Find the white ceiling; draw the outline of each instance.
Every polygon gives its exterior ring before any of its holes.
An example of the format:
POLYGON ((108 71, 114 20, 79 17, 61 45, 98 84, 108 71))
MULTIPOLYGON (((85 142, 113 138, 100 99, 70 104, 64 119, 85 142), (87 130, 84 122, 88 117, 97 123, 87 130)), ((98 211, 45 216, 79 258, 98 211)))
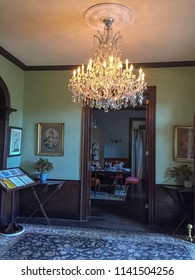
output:
POLYGON ((83 17, 84 12, 91 6, 99 3, 110 2, 119 3, 128 7, 133 12, 133 20, 125 29, 121 30, 123 51, 123 61, 127 58, 133 63, 189 61, 195 61, 195 0, 126 0, 116 1, 76 0, 0 0, 0 46, 9 52, 27 66, 43 66, 87 64, 89 59, 93 53, 93 35, 95 32, 86 22, 83 17))

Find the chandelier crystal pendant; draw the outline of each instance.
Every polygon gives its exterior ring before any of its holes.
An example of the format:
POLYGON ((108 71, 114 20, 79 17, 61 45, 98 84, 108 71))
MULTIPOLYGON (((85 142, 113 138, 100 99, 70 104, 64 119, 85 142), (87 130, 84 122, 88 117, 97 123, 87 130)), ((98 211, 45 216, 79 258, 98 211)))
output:
MULTIPOLYGON (((147 89, 147 85, 145 81, 145 75, 141 67, 137 78, 133 71, 133 65, 129 63, 128 59, 126 59, 124 67, 121 59, 122 49, 121 45, 122 37, 119 32, 113 35, 113 30, 112 26, 115 18, 110 16, 103 18, 104 29, 103 33, 99 31, 94 36, 94 44, 95 48, 94 53, 94 58, 89 60, 89 62, 87 66, 82 65, 73 71, 73 75, 68 84, 69 89, 72 93, 72 101, 80 103, 84 106, 88 105, 92 108, 103 109, 106 113, 110 110, 119 110, 130 105, 134 107, 138 104, 142 104, 144 91, 147 89)), ((115 7, 120 5, 120 10, 123 8, 127 9, 126 7, 119 4, 107 3, 96 5, 87 10, 87 14, 95 10, 95 14, 99 8, 106 5, 106 10, 110 10, 109 6, 115 7)))

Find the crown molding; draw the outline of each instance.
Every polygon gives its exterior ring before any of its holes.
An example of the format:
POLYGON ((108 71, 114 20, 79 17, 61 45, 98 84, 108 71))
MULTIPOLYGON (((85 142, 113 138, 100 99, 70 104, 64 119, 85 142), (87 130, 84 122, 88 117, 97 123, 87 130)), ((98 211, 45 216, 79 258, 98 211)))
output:
POLYGON ((25 71, 26 69, 26 65, 23 63, 9 52, 7 50, 0 46, 0 54, 14 64, 20 68, 25 71))
MULTIPOLYGON (((0 45, 0 55, 1 55, 20 68, 25 71, 47 71, 64 70, 62 71, 68 70, 72 70, 78 67, 80 65, 59 65, 43 66, 38 66, 40 65, 34 66, 28 66, 23 63, 18 59, 2 47, 0 45)), ((171 61, 169 62, 151 62, 139 63, 135 63, 133 64, 136 69, 141 67, 144 68, 161 68, 180 67, 191 67, 195 66, 195 61, 171 61)))
POLYGON ((48 65, 44 66, 45 65, 41 66, 28 66, 26 67, 26 71, 48 71, 63 70, 63 71, 66 70, 73 70, 77 68, 78 68, 79 65, 54 65, 48 66, 50 65, 46 66, 48 65))

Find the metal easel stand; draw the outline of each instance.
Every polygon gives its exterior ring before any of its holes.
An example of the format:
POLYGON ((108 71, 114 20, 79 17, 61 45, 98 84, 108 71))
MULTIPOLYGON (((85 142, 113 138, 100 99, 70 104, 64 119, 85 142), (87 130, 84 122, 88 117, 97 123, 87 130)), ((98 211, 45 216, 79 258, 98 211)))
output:
MULTIPOLYGON (((26 224, 35 213, 40 209, 42 213, 48 224, 49 226, 50 224, 50 222, 47 214, 44 208, 44 204, 60 189, 63 184, 63 182, 62 182, 58 184, 53 192, 43 201, 40 200, 38 196, 34 187, 32 186, 31 185, 31 189, 37 202, 38 202, 38 208, 34 210, 34 212, 25 220, 24 224, 26 224)), ((47 184, 46 187, 48 187, 47 184)))

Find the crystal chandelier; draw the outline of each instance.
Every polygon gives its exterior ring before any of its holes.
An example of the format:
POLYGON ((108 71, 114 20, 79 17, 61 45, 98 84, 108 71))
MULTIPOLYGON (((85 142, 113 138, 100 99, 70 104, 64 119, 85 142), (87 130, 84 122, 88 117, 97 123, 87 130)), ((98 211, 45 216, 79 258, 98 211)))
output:
MULTIPOLYGON (((68 84, 69 89, 72 93, 72 101, 80 103, 84 106, 88 105, 92 108, 103 109, 106 113, 110 110, 118 110, 129 106, 130 105, 134 107, 138 104, 142 104, 143 98, 143 92, 147 89, 147 85, 145 81, 145 75, 141 67, 137 78, 133 71, 133 65, 129 63, 128 59, 126 59, 124 67, 121 58, 122 51, 121 50, 121 41, 122 37, 119 32, 113 35, 113 30, 112 26, 114 22, 114 17, 109 16, 102 19, 104 26, 104 33, 98 31, 97 35, 94 35, 94 44, 95 48, 94 53, 94 59, 90 59, 87 66, 82 65, 73 71, 73 75, 68 84)), ((96 14, 98 8, 106 5, 106 12, 110 11, 110 5, 113 7, 117 6, 117 10, 118 12, 118 7, 127 9, 126 7, 119 4, 107 3, 96 5, 87 10, 85 14, 91 13, 92 11, 96 14)))

